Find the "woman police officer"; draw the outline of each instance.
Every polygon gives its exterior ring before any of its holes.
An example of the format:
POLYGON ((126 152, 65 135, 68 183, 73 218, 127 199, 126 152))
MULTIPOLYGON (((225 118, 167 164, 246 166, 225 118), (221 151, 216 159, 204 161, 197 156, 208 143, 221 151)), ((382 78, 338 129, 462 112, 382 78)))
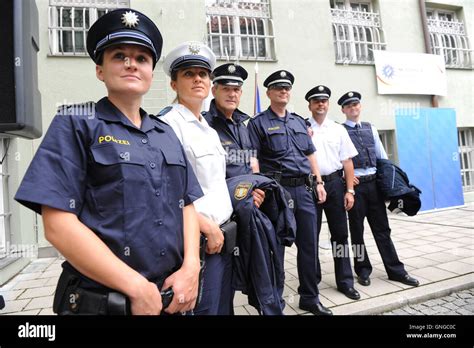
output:
POLYGON ((229 220, 233 211, 230 198, 225 179, 226 167, 225 152, 215 130, 209 126, 200 112, 203 102, 208 96, 211 84, 210 75, 215 66, 216 58, 212 51, 206 46, 198 42, 186 42, 171 50, 165 58, 163 68, 166 74, 171 77, 171 87, 177 94, 177 102, 161 111, 158 115, 172 127, 183 145, 188 159, 192 166, 205 195, 194 202, 198 215, 200 231, 206 236, 207 242, 203 280, 202 299, 193 312, 198 315, 227 315, 232 313, 231 274, 228 270, 231 265, 231 254, 220 254, 225 239, 219 226, 229 220))
POLYGON ((142 13, 131 9, 117 9, 103 16, 90 28, 87 41, 88 52, 96 64, 96 77, 104 83, 109 95, 100 100, 90 112, 84 112, 80 105, 61 109, 53 120, 23 180, 15 199, 36 212, 42 214, 46 237, 66 258, 55 298, 55 311, 60 314, 116 314, 117 292, 129 298, 132 314, 160 314, 162 307, 160 290, 172 288, 175 295, 166 312, 171 313, 193 310, 197 295, 199 272, 199 230, 197 217, 192 202, 203 195, 179 141, 170 127, 160 120, 147 114, 140 106, 143 96, 150 88, 154 68, 161 54, 162 37, 154 23, 142 13))

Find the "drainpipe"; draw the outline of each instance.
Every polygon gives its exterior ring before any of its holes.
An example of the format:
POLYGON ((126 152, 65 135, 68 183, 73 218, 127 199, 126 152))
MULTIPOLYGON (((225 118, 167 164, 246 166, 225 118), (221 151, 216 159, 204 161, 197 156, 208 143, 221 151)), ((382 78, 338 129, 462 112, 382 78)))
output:
MULTIPOLYGON (((423 30, 425 46, 425 52, 429 54, 433 54, 433 50, 431 44, 429 32, 428 27, 428 19, 427 21, 426 11, 425 0, 419 0, 419 5, 421 16, 423 30)), ((435 108, 439 107, 438 98, 438 96, 432 94, 431 99, 431 106, 435 108)))

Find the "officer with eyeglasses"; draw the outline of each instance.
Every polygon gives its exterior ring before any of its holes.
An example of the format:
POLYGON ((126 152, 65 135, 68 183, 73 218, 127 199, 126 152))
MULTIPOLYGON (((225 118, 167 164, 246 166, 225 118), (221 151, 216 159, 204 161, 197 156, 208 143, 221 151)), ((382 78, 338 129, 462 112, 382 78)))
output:
POLYGON ((326 194, 319 170, 315 154, 316 150, 308 133, 306 122, 302 117, 286 109, 290 99, 294 77, 288 70, 278 70, 267 77, 263 84, 267 89, 266 95, 270 100, 270 107, 250 120, 248 127, 253 148, 257 151, 257 156, 261 172, 278 180, 281 184, 292 196, 295 217, 297 225, 296 244, 298 249, 297 264, 300 285, 298 291, 300 296, 299 307, 316 315, 332 315, 331 311, 322 305, 319 300, 318 281, 318 233, 316 204, 325 202, 326 194), (317 199, 314 191, 317 191, 317 199))

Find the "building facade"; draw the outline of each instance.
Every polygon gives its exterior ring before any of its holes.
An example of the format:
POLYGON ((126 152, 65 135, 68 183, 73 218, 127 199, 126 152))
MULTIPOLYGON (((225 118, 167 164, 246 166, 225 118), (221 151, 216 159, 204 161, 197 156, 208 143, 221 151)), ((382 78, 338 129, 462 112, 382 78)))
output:
MULTIPOLYGON (((304 94, 317 84, 324 84, 332 88, 329 116, 337 121, 344 121, 343 115, 336 103, 339 96, 352 89, 362 92, 363 119, 372 123, 377 127, 390 158, 397 161, 397 145, 395 141, 395 108, 431 107, 431 95, 378 95, 377 90, 373 50, 400 52, 426 53, 419 0, 133 0, 36 0, 39 14, 40 51, 38 57, 38 75, 42 106, 43 133, 45 133, 59 105, 98 100, 107 93, 104 86, 95 76, 95 66, 88 57, 85 48, 87 30, 96 19, 114 8, 131 7, 147 14, 159 26, 164 38, 163 56, 181 42, 192 40, 207 42, 218 58, 218 63, 237 62, 247 69, 249 76, 244 87, 241 110, 249 114, 254 114, 255 86, 259 86, 262 109, 269 105, 261 82, 276 69, 288 69, 296 76, 289 108, 306 118, 310 116, 304 94)), ((436 0, 425 2, 428 32, 433 53, 443 56, 446 65, 448 96, 438 97, 439 107, 456 109, 461 172, 466 201, 474 199, 474 182, 473 54, 472 49, 474 1, 466 0, 436 0)), ((0 233, 0 286, 28 263, 31 257, 51 255, 54 251, 44 238, 41 217, 22 207, 12 199, 41 140, 0 139, 1 168, 0 233)), ((175 99, 168 80, 162 69, 162 58, 155 69, 153 85, 142 106, 150 113, 156 113, 175 99)))

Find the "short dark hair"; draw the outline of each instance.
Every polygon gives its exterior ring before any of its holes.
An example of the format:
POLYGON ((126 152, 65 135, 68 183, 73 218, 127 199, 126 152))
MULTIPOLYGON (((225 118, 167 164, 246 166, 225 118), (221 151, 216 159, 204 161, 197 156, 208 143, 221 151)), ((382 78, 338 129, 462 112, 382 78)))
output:
POLYGON ((97 54, 96 59, 96 64, 101 66, 103 65, 104 51, 101 51, 101 52, 97 54))
POLYGON ((172 70, 170 75, 171 77, 171 79, 172 81, 176 81, 177 80, 178 70, 172 70))

